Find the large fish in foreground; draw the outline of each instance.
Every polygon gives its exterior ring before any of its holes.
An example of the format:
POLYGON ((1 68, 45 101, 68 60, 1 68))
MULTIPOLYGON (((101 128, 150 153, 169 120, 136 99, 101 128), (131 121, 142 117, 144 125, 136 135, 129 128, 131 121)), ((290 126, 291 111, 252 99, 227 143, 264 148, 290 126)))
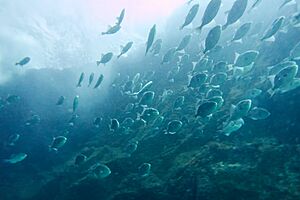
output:
POLYGON ((199 8, 199 4, 195 4, 189 11, 182 26, 180 28, 181 31, 185 26, 187 26, 192 23, 192 22, 196 16, 198 12, 199 8))
POLYGON ((249 0, 236 0, 233 5, 228 14, 226 23, 227 24, 223 25, 222 29, 225 30, 228 26, 233 24, 239 20, 243 15, 247 7, 248 1, 249 0))
POLYGON ((211 0, 207 6, 203 16, 202 19, 202 23, 197 29, 201 31, 203 27, 211 22, 216 16, 221 6, 221 2, 223 1, 219 0, 211 0))
POLYGON ((150 32, 149 32, 147 41, 146 46, 146 50, 145 54, 146 56, 151 47, 154 41, 154 40, 156 33, 156 25, 154 24, 152 28, 150 30, 150 32))

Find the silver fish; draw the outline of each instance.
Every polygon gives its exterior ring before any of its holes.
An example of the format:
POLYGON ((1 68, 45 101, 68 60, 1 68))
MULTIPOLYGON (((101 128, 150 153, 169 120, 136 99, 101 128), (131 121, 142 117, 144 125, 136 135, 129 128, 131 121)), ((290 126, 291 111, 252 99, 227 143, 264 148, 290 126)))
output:
POLYGON ((226 24, 221 28, 224 30, 229 26, 233 24, 239 20, 243 15, 247 7, 248 1, 249 0, 236 0, 233 5, 228 14, 226 24))
POLYGON ((154 41, 154 40, 156 33, 156 25, 154 24, 152 28, 150 30, 150 32, 149 32, 147 41, 146 46, 146 50, 145 54, 146 56, 151 47, 154 41))
POLYGON ((116 57, 118 58, 122 57, 121 56, 129 51, 133 44, 133 42, 129 42, 124 46, 125 47, 121 46, 121 51, 119 55, 116 57))
POLYGON ((199 8, 199 4, 194 4, 196 5, 193 5, 191 9, 189 11, 182 26, 181 25, 180 30, 184 29, 183 28, 191 23, 192 23, 192 22, 196 16, 198 12, 199 8))
POLYGON ((221 2, 223 1, 219 0, 211 0, 207 6, 205 10, 204 14, 202 18, 202 22, 200 26, 197 28, 200 32, 204 26, 208 24, 215 18, 218 13, 221 6, 221 2))
POLYGON ((204 54, 213 49, 218 43, 221 36, 221 27, 222 26, 218 25, 216 26, 210 30, 206 38, 205 43, 205 47, 204 54))

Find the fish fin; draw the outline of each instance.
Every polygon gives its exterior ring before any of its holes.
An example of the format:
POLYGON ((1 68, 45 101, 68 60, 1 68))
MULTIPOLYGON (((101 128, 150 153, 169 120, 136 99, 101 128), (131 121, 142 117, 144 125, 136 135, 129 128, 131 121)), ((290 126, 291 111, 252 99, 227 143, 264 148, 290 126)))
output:
POLYGON ((224 31, 228 26, 227 22, 226 24, 222 26, 222 31, 224 31))

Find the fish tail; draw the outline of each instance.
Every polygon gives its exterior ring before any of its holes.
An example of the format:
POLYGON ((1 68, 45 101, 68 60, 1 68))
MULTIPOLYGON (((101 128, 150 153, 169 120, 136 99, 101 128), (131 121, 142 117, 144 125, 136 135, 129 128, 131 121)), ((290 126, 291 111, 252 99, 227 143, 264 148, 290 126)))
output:
POLYGON ((119 59, 120 58, 122 54, 120 54, 116 57, 119 59))
POLYGON ((16 63, 14 64, 16 65, 20 65, 20 63, 18 62, 16 63))
POLYGON ((95 62, 97 63, 97 66, 99 66, 101 62, 99 61, 95 62))
POLYGON ((198 34, 201 34, 203 26, 204 25, 201 25, 195 29, 200 33, 198 34))

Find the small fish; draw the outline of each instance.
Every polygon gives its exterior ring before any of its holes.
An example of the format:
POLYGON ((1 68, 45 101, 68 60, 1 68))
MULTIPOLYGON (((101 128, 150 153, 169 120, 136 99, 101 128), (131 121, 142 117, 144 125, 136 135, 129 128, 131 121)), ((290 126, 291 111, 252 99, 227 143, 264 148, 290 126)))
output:
POLYGON ((57 101, 56 104, 57 106, 58 104, 58 106, 63 104, 65 100, 65 97, 64 96, 60 96, 57 101))
POLYGON ((146 127, 147 123, 144 119, 141 118, 137 118, 134 122, 133 126, 132 124, 132 129, 135 130, 140 129, 146 127))
POLYGON ((204 83, 205 83, 208 77, 209 76, 205 73, 199 73, 195 75, 191 78, 191 79, 189 83, 188 87, 195 88, 199 87, 204 83))
POLYGON ((254 50, 251 50, 247 51, 239 55, 238 56, 234 64, 235 66, 240 67, 244 67, 248 66, 256 61, 257 58, 259 54, 259 52, 254 50))
POLYGON ((296 44, 290 52, 290 58, 296 61, 300 60, 300 42, 296 44))
POLYGON ((223 94, 223 92, 219 89, 213 88, 211 88, 207 91, 206 96, 207 99, 210 98, 217 96, 222 96, 223 94))
POLYGON ((261 5, 262 1, 263 0, 255 0, 255 1, 252 5, 248 11, 248 13, 249 13, 254 9, 258 7, 260 3, 261 5))
POLYGON ((161 64, 168 63, 174 58, 176 52, 176 48, 170 48, 165 54, 163 57, 161 64))
POLYGON ((205 54, 209 51, 213 49, 218 43, 221 36, 221 27, 222 26, 218 25, 216 26, 210 30, 205 40, 205 47, 204 54, 205 54))
POLYGON ((128 52, 131 48, 133 44, 133 42, 129 42, 124 46, 125 47, 121 46, 121 51, 119 55, 116 57, 119 58, 124 54, 128 52))
POLYGON ((204 14, 202 18, 202 24, 197 28, 200 32, 201 31, 203 27, 211 22, 215 18, 218 13, 221 6, 222 1, 220 0, 211 0, 207 6, 205 10, 204 14))
POLYGON ((294 1, 292 0, 284 0, 284 2, 280 5, 279 10, 281 9, 290 3, 294 1))
POLYGON ((275 35, 280 29, 282 26, 285 19, 285 18, 286 17, 282 16, 278 18, 272 23, 272 24, 270 28, 266 30, 266 31, 261 39, 261 41, 267 40, 268 39, 275 35))
POLYGON ((14 146, 17 141, 19 140, 20 136, 19 134, 12 134, 14 135, 10 135, 8 139, 7 144, 10 146, 14 146))
POLYGON ((27 154, 25 153, 19 153, 17 154, 12 154, 9 159, 6 159, 2 161, 5 163, 15 164, 22 161, 26 158, 27 158, 27 154))
POLYGON ((298 64, 294 61, 284 61, 282 62, 281 62, 273 66, 268 68, 268 74, 271 75, 275 75, 280 72, 283 68, 294 65, 296 65, 298 64))
POLYGON ((226 73, 222 72, 218 72, 220 73, 217 73, 213 75, 212 76, 210 80, 210 83, 213 85, 220 85, 224 84, 227 80, 228 77, 226 73))
POLYGON ((78 81, 77 86, 77 87, 81 87, 82 85, 81 84, 85 76, 85 74, 86 73, 82 72, 78 81))
POLYGON ((263 108, 254 107, 254 108, 250 110, 247 116, 249 118, 253 120, 261 120, 265 119, 269 117, 271 113, 267 110, 263 108))
POLYGON ((150 32, 149 32, 147 41, 146 46, 146 50, 145 54, 146 56, 151 47, 154 41, 154 40, 156 33, 156 25, 154 24, 152 28, 150 30, 150 32))
POLYGON ((104 64, 104 65, 109 62, 112 58, 113 57, 113 53, 111 52, 105 54, 104 55, 103 53, 100 60, 98 61, 97 62, 97 66, 101 65, 99 64, 104 64))
POLYGON ((138 170, 138 174, 142 177, 145 177, 149 175, 151 171, 151 164, 147 163, 143 163, 143 164, 139 166, 138 170))
POLYGON ((213 66, 212 71, 216 73, 221 72, 225 73, 225 71, 226 73, 228 69, 227 62, 223 61, 221 61, 219 62, 214 65, 213 66))
POLYGON ((92 83, 94 78, 94 73, 92 72, 89 77, 89 82, 88 86, 89 88, 92 83))
POLYGON ((76 114, 72 114, 72 115, 68 122, 69 126, 74 126, 75 122, 79 117, 80 116, 76 114))
POLYGON ((131 128, 134 123, 134 120, 130 117, 126 117, 128 118, 125 118, 121 124, 122 126, 127 128, 131 128))
POLYGON ((177 97, 173 105, 173 108, 176 110, 182 109, 180 108, 184 105, 185 97, 184 96, 180 96, 178 97, 177 97))
POLYGON ((184 36, 180 42, 177 48, 176 47, 176 51, 180 51, 185 49, 188 45, 190 41, 192 36, 191 35, 191 34, 184 36))
POLYGON ((231 41, 231 42, 240 40, 247 35, 247 34, 250 30, 252 25, 252 22, 249 22, 242 24, 236 31, 232 40, 231 41))
POLYGON ((143 95, 140 100, 139 103, 139 105, 146 105, 148 106, 152 104, 154 99, 155 93, 152 91, 148 91, 144 93, 143 94, 143 95))
POLYGON ((97 128, 99 128, 103 120, 101 117, 96 117, 93 122, 93 125, 97 128))
POLYGON ((102 179, 108 177, 111 173, 111 171, 109 167, 103 164, 97 163, 93 165, 89 170, 95 178, 102 179))
POLYGON ((193 21, 197 14, 199 9, 199 4, 194 4, 196 5, 193 5, 191 9, 189 11, 182 26, 181 25, 180 29, 181 31, 184 27, 189 25, 193 21))
POLYGON ((20 96, 16 95, 8 95, 5 101, 9 104, 15 103, 16 102, 20 100, 22 98, 20 96))
POLYGON ((21 67, 29 63, 31 59, 29 58, 31 57, 26 57, 24 58, 20 61, 15 64, 16 65, 20 65, 21 67))
POLYGON ((40 124, 41 118, 40 120, 40 116, 35 114, 36 115, 32 115, 27 121, 26 119, 25 125, 29 126, 38 124, 39 122, 40 124))
POLYGON ((58 137, 54 137, 52 142, 50 146, 49 145, 50 150, 58 151, 58 149, 65 145, 66 141, 67 143, 67 138, 63 136, 56 136, 58 137))
POLYGON ((116 25, 121 25, 122 22, 124 18, 125 14, 125 9, 122 9, 121 13, 120 14, 118 18, 117 16, 117 20, 116 25))
POLYGON ((73 111, 72 109, 73 113, 77 110, 79 102, 79 97, 80 96, 76 95, 73 100, 73 111))
POLYGON ((300 12, 295 12, 297 13, 294 13, 291 17, 290 21, 291 25, 297 28, 300 27, 300 12))
POLYGON ((283 87, 281 87, 279 93, 282 93, 280 94, 288 92, 292 90, 294 90, 300 87, 300 78, 294 78, 294 79, 283 87))
POLYGON ((94 87, 94 89, 98 88, 101 84, 104 78, 104 75, 102 74, 101 73, 94 87))
POLYGON ((260 89, 254 88, 252 89, 251 89, 247 91, 246 90, 245 97, 246 98, 253 99, 259 96, 262 92, 262 90, 260 89))
POLYGON ((118 32, 121 28, 122 27, 118 24, 117 24, 113 26, 108 26, 108 30, 106 32, 102 32, 101 35, 114 34, 118 32))
POLYGON ((195 117, 200 117, 204 118, 210 116, 216 111, 218 106, 216 102, 212 101, 208 101, 206 102, 205 102, 198 106, 197 110, 196 111, 195 117))
POLYGON ((126 154, 130 157, 133 153, 137 150, 139 142, 138 141, 135 141, 131 142, 125 147, 124 152, 126 154))
POLYGON ((289 83, 293 81, 298 71, 298 66, 296 65, 292 65, 284 68, 276 74, 272 82, 272 84, 273 86, 271 91, 268 91, 271 93, 271 97, 277 92, 279 92, 281 88, 283 88, 289 84, 289 83))
POLYGON ((154 108, 144 108, 144 109, 140 117, 141 118, 148 122, 150 121, 154 121, 159 115, 160 114, 158 110, 154 108))
POLYGON ((162 39, 157 39, 153 44, 153 45, 150 51, 151 53, 152 51, 153 55, 158 55, 159 54, 162 47, 162 39))
POLYGON ((229 12, 227 16, 227 20, 225 25, 223 25, 222 30, 224 30, 229 26, 233 24, 239 20, 243 15, 247 7, 248 1, 249 0, 235 0, 235 1, 229 12))
POLYGON ((160 127, 161 127, 165 119, 164 116, 160 116, 162 115, 158 116, 157 117, 154 121, 152 125, 154 128, 154 130, 158 130, 159 128, 160 127))
POLYGON ((75 159, 74 164, 76 165, 80 165, 86 161, 87 158, 88 157, 83 154, 78 154, 75 159))
POLYGON ((233 121, 246 116, 251 108, 252 104, 252 100, 248 99, 244 99, 246 100, 242 100, 235 105, 233 105, 231 106, 230 115, 230 120, 233 121))
POLYGON ((118 120, 114 118, 115 119, 111 119, 111 122, 109 128, 110 126, 110 131, 115 132, 119 129, 120 125, 118 120))
POLYGON ((222 96, 214 96, 209 99, 207 100, 210 102, 215 102, 217 105, 216 110, 218 110, 223 106, 224 102, 224 100, 222 96))
POLYGON ((228 136, 232 135, 230 134, 232 133, 239 130, 244 124, 244 120, 242 118, 238 118, 240 119, 233 120, 226 124, 222 130, 218 132, 222 132, 224 135, 228 136))
POLYGON ((173 120, 169 122, 167 126, 167 129, 163 132, 166 134, 174 134, 176 133, 182 128, 183 124, 180 120, 173 120))

